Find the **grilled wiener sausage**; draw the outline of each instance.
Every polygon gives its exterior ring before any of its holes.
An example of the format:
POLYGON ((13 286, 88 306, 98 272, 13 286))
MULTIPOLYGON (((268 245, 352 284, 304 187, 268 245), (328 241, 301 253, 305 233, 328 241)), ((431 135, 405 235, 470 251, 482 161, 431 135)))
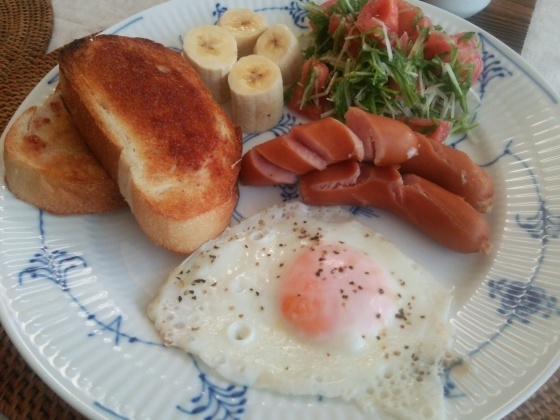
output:
POLYGON ((300 193, 304 202, 313 205, 346 205, 369 206, 386 210, 399 216, 448 248, 463 253, 481 252, 488 253, 490 249, 488 224, 482 215, 460 197, 431 182, 413 174, 401 175, 396 167, 377 167, 364 163, 344 162, 329 167, 321 172, 315 171, 300 177, 300 193), (343 181, 348 175, 340 168, 355 165, 359 171, 355 184, 345 185, 343 181))
POLYGON ((460 197, 433 183, 414 174, 405 174, 403 178, 403 185, 398 205, 392 211, 431 237, 447 247, 458 252, 467 253, 479 252, 488 253, 491 248, 489 241, 489 226, 485 218, 477 211, 460 197))
POLYGON ((253 148, 244 154, 242 161, 241 169, 239 175, 239 180, 242 184, 257 186, 266 186, 282 184, 294 184, 297 180, 296 174, 285 169, 281 168, 265 159, 253 148))
POLYGON ((389 166, 399 164, 407 160, 417 153, 418 141, 413 130, 404 123, 391 118, 372 114, 355 107, 350 107, 345 115, 346 125, 362 140, 364 147, 364 161, 371 161, 377 166, 389 166))
POLYGON ((450 146, 431 140, 422 134, 416 133, 419 146, 417 155, 406 161, 402 162, 400 169, 401 173, 412 173, 439 185, 449 191, 462 197, 478 211, 485 213, 491 209, 494 191, 493 184, 488 174, 465 153, 450 146))
POLYGON ((359 163, 352 161, 345 161, 337 164, 328 166, 324 171, 314 171, 300 177, 299 190, 304 202, 314 205, 345 205, 370 206, 389 210, 393 206, 395 194, 402 184, 402 177, 395 166, 382 168, 365 163, 359 163), (354 178, 355 182, 347 182, 354 178))
POLYGON ((364 158, 364 146, 358 136, 348 127, 343 123, 331 117, 327 117, 320 120, 314 121, 304 124, 294 126, 290 131, 290 136, 300 143, 316 153, 329 164, 338 162, 349 159, 360 161, 364 158))
MULTIPOLYGON (((314 152, 295 140, 290 136, 286 135, 282 135, 260 144, 254 147, 255 151, 270 162, 289 171, 293 172, 298 175, 306 173, 313 170, 321 170, 326 168, 327 162, 314 152)), ((242 159, 242 166, 245 164, 242 159)))

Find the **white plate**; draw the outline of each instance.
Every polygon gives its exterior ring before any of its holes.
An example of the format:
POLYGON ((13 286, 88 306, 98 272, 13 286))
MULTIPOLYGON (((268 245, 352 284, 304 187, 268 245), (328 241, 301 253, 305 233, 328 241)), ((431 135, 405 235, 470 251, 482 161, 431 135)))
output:
MULTIPOLYGON (((169 271, 183 259, 154 246, 143 235, 127 209, 104 215, 57 217, 42 212, 14 198, 4 186, 2 193, 0 255, 0 314, 4 327, 29 364, 57 393, 85 415, 92 418, 186 418, 190 415, 226 418, 285 418, 287 414, 301 418, 362 418, 362 414, 349 404, 317 398, 289 398, 225 383, 186 354, 162 346, 146 314, 146 307, 169 271)), ((361 220, 383 232, 407 253, 429 269, 439 281, 454 288, 455 302, 451 317, 458 330, 454 349, 468 359, 465 365, 446 371, 447 404, 450 418, 475 418, 496 417, 506 414, 535 392, 558 367, 560 350, 559 296, 560 244, 560 129, 559 98, 522 59, 499 41, 465 21, 423 3, 426 13, 451 33, 467 30, 477 30, 483 42, 485 70, 476 88, 482 99, 475 118, 480 125, 472 134, 480 140, 456 139, 456 147, 465 150, 491 173, 496 189, 495 206, 489 217, 494 251, 490 256, 456 254, 440 247, 392 216, 376 210, 353 209, 361 220)), ((195 25, 214 22, 226 8, 247 7, 263 13, 270 22, 283 22, 301 30, 305 27, 304 12, 298 3, 286 0, 226 0, 221 3, 181 1, 168 2, 132 17, 106 32, 151 38, 178 50, 185 30, 195 25)), ((243 188, 233 222, 297 193, 291 188, 243 188)), ((41 103, 56 85, 58 69, 53 69, 23 103, 16 116, 29 106, 41 103)), ((262 141, 289 129, 295 121, 288 113, 274 130, 247 139, 247 144, 262 141)))

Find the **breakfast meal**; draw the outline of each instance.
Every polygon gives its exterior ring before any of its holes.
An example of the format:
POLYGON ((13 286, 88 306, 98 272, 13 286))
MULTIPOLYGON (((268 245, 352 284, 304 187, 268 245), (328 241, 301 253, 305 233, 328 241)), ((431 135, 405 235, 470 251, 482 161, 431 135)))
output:
MULTIPOLYGON (((405 418, 444 418, 445 412, 440 371, 453 337, 448 315, 451 295, 424 270, 379 233, 363 225, 339 205, 368 206, 390 211, 454 252, 486 254, 490 252, 490 229, 484 214, 491 209, 494 191, 490 176, 465 153, 445 144, 447 137, 473 128, 465 96, 480 72, 475 40, 469 35, 448 36, 421 14, 421 10, 403 1, 390 0, 330 1, 322 5, 307 4, 314 42, 299 63, 297 81, 287 90, 287 108, 309 120, 248 147, 240 162, 239 183, 257 187, 293 184, 301 199, 274 205, 226 229, 220 236, 204 244, 169 274, 147 311, 166 345, 178 347, 192 354, 233 383, 294 395, 318 395, 350 401, 369 414, 405 418), (411 67, 422 60, 434 62, 421 70, 411 67), (407 389, 407 399, 400 396, 401 389, 407 389)), ((235 70, 240 63, 258 58, 257 47, 234 64, 229 76, 233 110, 236 106, 232 78, 252 79, 267 65, 256 65, 241 78, 235 70)), ((267 130, 268 124, 244 129, 245 134, 267 130)))
POLYGON ((93 38, 76 40, 60 52, 60 88, 62 99, 92 152, 113 179, 118 182, 119 188, 141 228, 152 241, 165 248, 182 253, 190 253, 209 239, 221 233, 228 224, 238 199, 237 179, 239 168, 236 164, 241 156, 241 134, 214 100, 198 75, 180 54, 162 45, 146 39, 107 35, 101 35, 93 38))
POLYGON ((39 106, 34 106, 28 109, 16 120, 7 133, 4 144, 5 183, 7 187, 15 196, 48 212, 60 215, 108 212, 126 206, 125 202, 120 193, 116 184, 89 151, 85 142, 63 104, 57 89, 39 106))
POLYGON ((229 228, 219 237, 205 244, 171 272, 147 311, 166 344, 181 348, 195 355, 226 378, 236 383, 290 395, 318 395, 350 401, 370 415, 383 413, 393 418, 443 418, 445 410, 440 373, 442 360, 451 343, 452 329, 447 319, 451 296, 430 274, 379 233, 359 223, 351 213, 339 207, 316 207, 297 202, 291 202, 271 207, 229 228))
POLYGON ((323 4, 305 3, 311 30, 306 36, 311 45, 302 51, 299 38, 284 24, 269 25, 263 15, 247 9, 224 9, 216 24, 195 26, 186 31, 180 53, 148 39, 104 34, 74 41, 61 50, 59 87, 42 106, 29 109, 12 125, 5 143, 6 184, 17 197, 57 214, 110 211, 127 203, 142 230, 156 245, 189 256, 169 274, 147 311, 165 344, 187 351, 234 383, 291 395, 317 395, 352 402, 369 415, 386 415, 399 418, 443 418, 445 411, 441 372, 454 335, 447 315, 453 294, 382 234, 363 224, 345 206, 372 207, 390 212, 450 250, 461 253, 490 253, 490 228, 485 216, 492 208, 494 189, 490 176, 464 152, 444 143, 449 136, 469 131, 474 125, 467 98, 472 83, 479 77, 482 65, 475 34, 447 35, 416 7, 403 0, 330 0, 323 4), (229 226, 239 195, 239 184, 248 187, 291 185, 299 198, 274 205, 229 226), (242 134, 272 131, 286 109, 304 119, 242 150, 242 134))

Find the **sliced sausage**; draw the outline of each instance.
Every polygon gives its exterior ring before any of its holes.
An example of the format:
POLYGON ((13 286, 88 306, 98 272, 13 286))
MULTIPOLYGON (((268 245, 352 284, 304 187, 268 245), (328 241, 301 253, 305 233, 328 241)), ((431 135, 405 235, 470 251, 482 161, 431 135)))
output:
POLYGON ((300 178, 300 193, 304 202, 314 205, 346 205, 369 206, 387 210, 402 218, 435 240, 452 250, 464 253, 482 252, 489 253, 489 225, 482 215, 460 197, 431 182, 413 174, 401 176, 396 167, 379 168, 365 163, 352 163, 359 166, 360 172, 355 184, 335 187, 331 189, 325 188, 327 184, 338 185, 340 174, 339 168, 331 172, 332 165, 320 173, 312 172, 300 178))
POLYGON ((258 186, 262 186, 284 184, 292 184, 296 182, 297 178, 296 174, 271 163, 263 157, 253 148, 243 155, 239 177, 240 182, 246 185, 258 186))
POLYGON ((331 117, 328 117, 323 119, 292 127, 290 134, 294 139, 313 151, 326 161, 329 164, 351 159, 361 161, 364 156, 364 147, 362 142, 354 132, 342 122, 331 117))
POLYGON ((352 107, 345 113, 346 125, 362 140, 364 147, 364 161, 373 161, 376 166, 388 166, 397 165, 409 159, 417 153, 418 141, 412 129, 402 122, 390 118, 369 113, 356 107, 352 107))
POLYGON ((419 148, 417 155, 402 163, 400 169, 401 173, 410 173, 418 175, 462 197, 477 210, 484 213, 491 209, 494 192, 493 184, 488 174, 482 168, 472 161, 466 153, 449 146, 431 140, 422 135, 417 133, 419 148))
POLYGON ((408 174, 403 176, 403 185, 399 192, 398 203, 393 212, 448 248, 458 252, 467 253, 481 252, 488 253, 491 248, 489 241, 489 226, 485 218, 477 211, 460 197, 437 185, 416 175, 408 174))
POLYGON ((314 171, 300 177, 299 190, 304 202, 314 205, 345 205, 368 206, 386 209, 390 209, 394 201, 393 197, 402 184, 402 179, 397 167, 376 167, 370 164, 348 161, 329 166, 323 171, 314 171), (358 171, 358 175, 354 184, 344 184, 345 176, 344 168, 351 168, 358 171), (327 185, 337 186, 332 188, 326 188, 327 185))
POLYGON ((330 197, 332 193, 343 187, 350 187, 356 185, 359 177, 361 173, 359 164, 351 159, 328 166, 328 169, 323 171, 313 171, 300 177, 299 190, 305 202, 320 205, 325 205, 336 204, 337 196, 330 197))
POLYGON ((299 175, 306 173, 313 170, 322 170, 327 166, 327 162, 313 151, 298 142, 288 135, 282 135, 273 139, 257 145, 254 149, 270 162, 289 171, 293 172, 299 175))

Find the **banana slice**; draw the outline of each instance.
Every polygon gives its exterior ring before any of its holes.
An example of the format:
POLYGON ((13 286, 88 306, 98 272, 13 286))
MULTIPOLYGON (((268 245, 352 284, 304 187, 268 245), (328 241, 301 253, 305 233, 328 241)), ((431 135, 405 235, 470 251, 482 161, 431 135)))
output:
POLYGON ((280 69, 273 61, 266 57, 257 55, 249 55, 238 60, 231 70, 228 79, 231 92, 232 106, 232 118, 235 124, 239 125, 244 133, 254 133, 266 131, 275 126, 281 117, 283 110, 283 90, 282 75, 280 69))
POLYGON ((238 58, 252 54, 256 42, 260 35, 266 30, 268 24, 265 17, 252 10, 241 8, 234 8, 226 11, 220 18, 217 25, 226 28, 233 35, 237 42, 238 50, 238 58))
POLYGON ((279 66, 282 73, 283 81, 284 85, 290 85, 296 82, 300 76, 303 63, 303 56, 298 39, 294 33, 285 24, 275 24, 266 29, 256 42, 254 50, 255 54, 264 56, 272 60, 279 66))
POLYGON ((237 44, 235 39, 231 33, 224 28, 213 25, 202 25, 189 30, 185 36, 183 44, 183 56, 193 67, 201 77, 205 84, 210 90, 214 99, 219 103, 227 101, 230 97, 229 85, 227 79, 228 74, 235 63, 237 59, 237 44))

